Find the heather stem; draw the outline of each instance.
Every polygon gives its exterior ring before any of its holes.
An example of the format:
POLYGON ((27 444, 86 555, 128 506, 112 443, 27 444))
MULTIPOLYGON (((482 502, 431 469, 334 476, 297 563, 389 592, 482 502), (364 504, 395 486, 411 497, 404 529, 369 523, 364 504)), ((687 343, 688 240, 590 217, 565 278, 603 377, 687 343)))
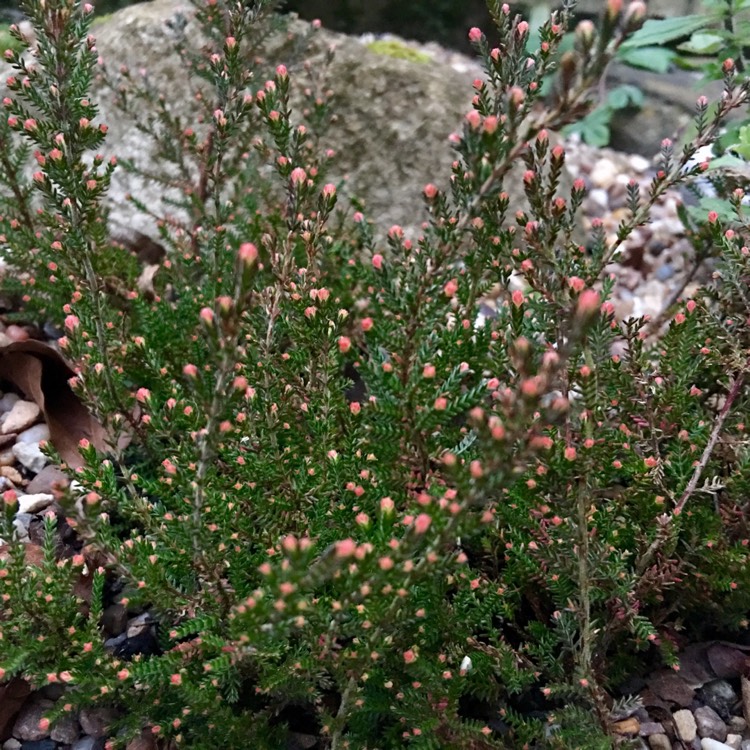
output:
MULTIPOLYGON (((726 419, 730 412, 734 403, 741 391, 744 384, 746 371, 741 371, 735 376, 723 406, 717 417, 710 436, 703 453, 686 488, 672 513, 673 517, 680 515, 686 504, 695 490, 710 459, 726 419)), ((749 359, 746 366, 750 366, 749 359)))

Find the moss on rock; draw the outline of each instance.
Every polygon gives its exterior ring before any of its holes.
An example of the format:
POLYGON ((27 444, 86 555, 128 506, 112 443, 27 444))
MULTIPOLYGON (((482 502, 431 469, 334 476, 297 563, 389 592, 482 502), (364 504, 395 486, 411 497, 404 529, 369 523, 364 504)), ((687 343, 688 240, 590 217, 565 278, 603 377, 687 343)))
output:
POLYGON ((430 56, 403 43, 395 40, 377 40, 367 44, 367 48, 375 53, 385 55, 399 59, 403 59, 415 63, 427 63, 431 60, 430 56))

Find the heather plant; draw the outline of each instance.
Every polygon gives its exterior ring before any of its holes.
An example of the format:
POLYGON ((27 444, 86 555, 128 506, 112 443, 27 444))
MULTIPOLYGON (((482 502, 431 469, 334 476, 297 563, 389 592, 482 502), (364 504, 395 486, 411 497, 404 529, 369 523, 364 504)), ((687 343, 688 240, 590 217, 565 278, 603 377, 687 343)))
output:
POLYGON ((693 155, 715 139, 725 114, 747 103, 748 89, 730 59, 723 66, 725 94, 712 113, 704 97, 696 103, 696 137, 680 152, 666 140, 648 193, 629 185, 627 217, 612 238, 596 220, 586 247, 573 240, 586 184, 577 179, 568 195, 559 188, 566 153, 550 133, 589 111, 593 86, 622 42, 643 20, 644 4, 609 1, 600 29, 585 28, 575 53, 561 62, 550 104, 539 97, 573 10, 570 2, 541 26, 538 49, 527 51, 528 24, 497 2, 490 3, 499 43, 492 48, 479 28, 468 33, 487 72, 453 142, 452 174, 423 187, 427 220, 419 237, 371 225, 365 207, 350 213, 327 174, 328 85, 303 64, 262 60, 262 40, 276 21, 271 1, 193 3, 203 36, 198 45, 178 39, 178 50, 196 88, 195 109, 175 114, 160 93, 126 69, 107 73, 124 107, 168 162, 169 215, 155 215, 165 256, 146 279, 135 255, 109 237, 105 196, 117 162, 98 155, 107 134, 90 91, 98 62, 89 8, 71 0, 30 1, 24 5, 38 35, 33 50, 6 53, 14 69, 0 127, 3 253, 13 270, 3 284, 18 295, 18 318, 55 321, 65 333, 57 344, 77 369, 71 386, 105 428, 108 441, 82 440, 71 491, 61 501, 79 538, 73 555, 60 554, 58 520, 47 516, 42 554, 32 561, 14 535, 15 492, 5 492, 1 536, 11 544, 0 574, 0 677, 22 676, 34 687, 59 682, 65 691, 45 722, 90 705, 115 710, 111 743, 119 746, 145 729, 164 746, 280 748, 303 730, 327 748, 609 747, 607 732, 617 684, 642 662, 675 661, 682 629, 709 619, 727 631, 746 627, 749 463, 746 437, 750 255, 741 189, 732 194, 732 212, 707 214, 693 229, 698 258, 715 257, 712 283, 689 299, 669 299, 659 319, 614 320, 607 267, 665 190, 706 171, 693 155), (158 640, 146 653, 107 649, 100 634, 103 609, 113 601, 154 618, 158 640), (522 159, 525 205, 511 205, 503 180, 522 159), (493 287, 501 293, 496 316, 479 316, 482 301, 493 287), (291 106, 295 78, 308 101, 298 114, 291 106))

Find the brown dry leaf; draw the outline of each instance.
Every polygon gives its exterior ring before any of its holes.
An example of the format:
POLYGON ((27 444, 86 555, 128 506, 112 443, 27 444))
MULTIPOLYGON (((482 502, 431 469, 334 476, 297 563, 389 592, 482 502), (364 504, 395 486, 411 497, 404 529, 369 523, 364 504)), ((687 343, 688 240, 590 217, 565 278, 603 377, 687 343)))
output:
MULTIPOLYGON (((87 614, 89 610, 92 595, 93 577, 89 569, 85 568, 84 569, 73 584, 72 595, 82 600, 81 609, 82 613, 87 614)), ((25 562, 28 567, 40 566, 44 558, 44 551, 41 545, 33 543, 24 543, 25 562)), ((9 546, 8 544, 0 545, 0 564, 9 558, 9 546)), ((0 611, 0 619, 2 619, 2 614, 0 611)), ((89 558, 85 562, 90 563, 89 558)), ((0 697, 0 708, 2 701, 0 697)))
POLYGON ((144 267, 137 281, 137 290, 148 299, 153 299, 155 295, 154 282, 155 275, 162 266, 158 264, 152 264, 144 267))
POLYGON ((76 468, 82 465, 82 459, 78 450, 78 442, 85 437, 99 450, 105 450, 107 442, 104 428, 95 420, 72 390, 68 381, 75 373, 56 350, 41 341, 27 340, 12 343, 0 349, 0 379, 7 381, 23 392, 26 398, 35 402, 41 408, 49 429, 51 442, 61 457, 69 466, 76 468))
MULTIPOLYGON (((39 545, 30 543, 24 545, 25 561, 27 566, 40 566, 44 558, 43 548, 39 545)), ((0 562, 5 561, 9 556, 9 545, 5 544, 0 545, 0 562)))
POLYGON ((31 692, 30 684, 21 678, 16 677, 4 684, 0 685, 0 743, 10 738, 13 726, 17 716, 27 698, 31 692))

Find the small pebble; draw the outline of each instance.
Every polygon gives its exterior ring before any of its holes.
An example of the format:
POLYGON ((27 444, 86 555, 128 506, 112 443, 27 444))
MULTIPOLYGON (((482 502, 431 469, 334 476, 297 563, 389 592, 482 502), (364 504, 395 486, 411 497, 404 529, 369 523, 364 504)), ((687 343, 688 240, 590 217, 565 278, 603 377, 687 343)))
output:
POLYGON ((4 417, 0 431, 4 434, 15 433, 19 433, 33 425, 39 417, 41 412, 39 406, 34 402, 19 400, 13 405, 11 409, 4 417))
POLYGON ((702 738, 701 741, 701 750, 733 750, 730 746, 724 743, 714 739, 710 738, 702 738))
POLYGON ((38 443, 26 443, 18 442, 13 447, 12 453, 18 461, 27 469, 35 474, 39 473, 48 463, 48 458, 40 449, 38 443))
POLYGON ((21 399, 16 393, 5 393, 0 399, 0 413, 9 412, 15 403, 21 399))
POLYGON ((37 513, 47 507, 54 502, 54 497, 50 494, 41 493, 34 495, 22 495, 18 497, 18 512, 32 514, 37 513))
POLYGON ((14 453, 12 449, 0 452, 0 466, 12 466, 15 464, 16 458, 14 453))
POLYGON ((39 423, 25 430, 17 435, 17 442, 33 444, 38 444, 42 441, 48 441, 50 438, 50 434, 48 426, 44 423, 39 423))
POLYGON ((91 736, 83 736, 76 741, 71 747, 71 750, 103 750, 105 745, 105 740, 102 738, 95 738, 91 736))
POLYGON ((697 727, 695 719, 691 711, 687 709, 683 709, 676 711, 673 715, 673 719, 677 736, 686 743, 692 743, 693 739, 697 736, 697 727))
POLYGON ((6 328, 5 333, 11 341, 15 342, 28 340, 30 334, 23 328, 17 325, 10 325, 6 328))
POLYGON ((722 742, 726 739, 727 733, 727 728, 725 723, 715 710, 709 706, 702 706, 694 710, 694 715, 697 726, 698 735, 703 738, 710 738, 722 742))
POLYGON ((651 750, 672 750, 672 744, 669 738, 666 734, 657 733, 649 736, 648 740, 651 750))
POLYGON ((593 184, 597 187, 608 187, 614 183, 618 173, 618 168, 612 161, 606 158, 600 158, 595 164, 590 174, 590 178, 593 184))
POLYGON ((6 465, 2 465, 0 468, 0 476, 4 477, 11 481, 14 485, 19 486, 23 484, 23 478, 16 468, 13 466, 6 465))

